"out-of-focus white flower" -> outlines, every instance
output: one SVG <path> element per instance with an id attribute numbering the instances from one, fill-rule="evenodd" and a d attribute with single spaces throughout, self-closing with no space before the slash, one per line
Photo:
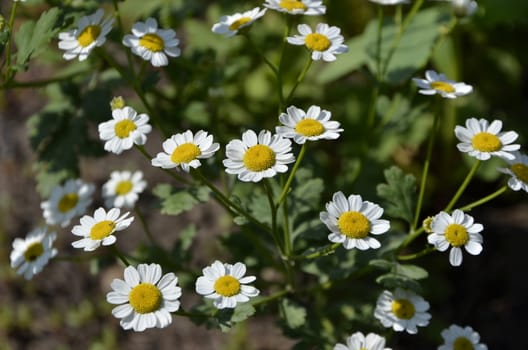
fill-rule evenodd
<path id="1" fill-rule="evenodd" d="M 214 33 L 221 34 L 227 37 L 231 37 L 237 34 L 241 30 L 251 25 L 255 21 L 264 15 L 267 9 L 261 9 L 257 7 L 252 10 L 241 13 L 236 13 L 232 15 L 224 16 L 220 18 L 219 22 L 213 25 L 212 30 Z"/>
<path id="2" fill-rule="evenodd" d="M 413 78 L 413 80 L 420 89 L 418 92 L 425 95 L 432 95 L 439 94 L 443 97 L 452 99 L 469 94 L 473 91 L 473 86 L 461 82 L 457 82 L 450 80 L 443 74 L 439 74 L 432 70 L 427 70 L 425 74 L 426 79 L 417 78 Z"/>

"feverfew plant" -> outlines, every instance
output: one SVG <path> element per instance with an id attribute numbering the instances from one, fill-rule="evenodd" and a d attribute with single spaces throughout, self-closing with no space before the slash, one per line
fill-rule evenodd
<path id="1" fill-rule="evenodd" d="M 475 330 L 456 326 L 450 318 L 464 317 L 456 308 L 443 312 L 449 300 L 446 289 L 455 294 L 471 288 L 463 280 L 446 288 L 434 289 L 473 264 L 484 264 L 495 231 L 487 228 L 489 219 L 476 209 L 505 193 L 516 201 L 528 192 L 528 158 L 522 150 L 523 135 L 509 115 L 481 118 L 502 109 L 484 102 L 486 68 L 476 76 L 455 61 L 459 30 L 465 30 L 457 15 L 437 2 L 364 0 L 362 21 L 353 13 L 338 13 L 346 1 L 268 0 L 248 11 L 246 2 L 211 2 L 205 10 L 175 2 L 111 1 L 97 9 L 95 2 L 73 2 L 67 7 L 41 0 L 43 13 L 17 11 L 17 1 L 12 2 L 9 20 L 0 34 L 4 58 L 0 71 L 4 90 L 43 87 L 42 94 L 49 102 L 28 120 L 28 131 L 35 156 L 34 173 L 43 217 L 24 219 L 38 227 L 24 238 L 14 237 L 10 259 L 12 272 L 37 285 L 54 265 L 78 262 L 105 291 L 83 297 L 98 301 L 105 292 L 110 308 L 97 307 L 97 322 L 115 322 L 110 332 L 149 332 L 151 328 L 167 328 L 178 333 L 182 317 L 199 326 L 243 333 L 237 326 L 252 317 L 257 323 L 268 318 L 295 342 L 294 349 L 387 350 L 412 342 L 416 348 L 433 348 L 443 339 L 439 349 L 488 349 Z M 452 1 L 476 17 L 474 1 Z M 19 74 L 37 67 L 45 80 Z M 250 335 L 242 343 L 249 348 L 261 348 Z M 430 324 L 443 331 L 432 341 Z M 479 313 L 479 307 L 468 303 L 466 312 Z M 364 30 L 353 27 L 368 20 Z M 109 271 L 120 272 L 108 280 Z"/>

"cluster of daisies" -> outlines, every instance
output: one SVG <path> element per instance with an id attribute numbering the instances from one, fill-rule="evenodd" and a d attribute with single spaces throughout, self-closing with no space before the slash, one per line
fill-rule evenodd
<path id="1" fill-rule="evenodd" d="M 160 29 L 155 18 L 149 18 L 144 22 L 140 21 L 134 24 L 131 29 L 131 33 L 124 36 L 122 40 L 123 45 L 130 48 L 133 53 L 139 56 L 146 61 L 150 61 L 153 66 L 158 67 L 168 65 L 168 56 L 173 57 L 178 57 L 181 52 L 179 45 L 180 41 L 176 37 L 175 31 L 171 29 Z M 59 41 L 58 45 L 59 49 L 64 50 L 63 59 L 70 60 L 77 58 L 81 61 L 85 60 L 94 49 L 103 45 L 106 41 L 106 37 L 112 29 L 114 18 L 110 17 L 104 18 L 104 9 L 98 9 L 95 13 L 80 18 L 75 28 L 68 31 L 59 33 Z"/>
<path id="2" fill-rule="evenodd" d="M 321 1 L 305 0 L 300 1 L 290 0 L 266 0 L 264 4 L 264 9 L 257 7 L 251 10 L 241 13 L 237 13 L 221 17 L 218 23 L 213 24 L 212 31 L 215 33 L 230 37 L 240 34 L 244 34 L 249 30 L 249 26 L 264 15 L 268 9 L 292 15 L 324 15 L 326 12 L 326 8 Z M 299 34 L 286 38 L 287 42 L 293 45 L 303 46 L 310 51 L 312 60 L 316 61 L 321 60 L 328 62 L 335 61 L 338 54 L 346 53 L 348 49 L 344 43 L 344 39 L 339 28 L 325 23 L 318 23 L 314 30 L 308 24 L 299 24 L 297 27 Z"/>

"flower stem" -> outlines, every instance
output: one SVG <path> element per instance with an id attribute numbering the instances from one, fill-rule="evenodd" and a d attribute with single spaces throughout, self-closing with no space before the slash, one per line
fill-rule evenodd
<path id="1" fill-rule="evenodd" d="M 177 181 L 184 184 L 188 185 L 192 185 L 192 182 L 180 176 L 173 171 L 169 170 L 171 169 L 159 168 L 163 171 L 172 177 Z M 134 145 L 136 149 L 140 151 L 150 162 L 154 158 L 145 150 L 144 146 L 140 145 Z"/>
<path id="2" fill-rule="evenodd" d="M 315 252 L 307 255 L 301 255 L 293 257 L 293 259 L 298 260 L 306 260 L 313 259 L 324 256 L 329 255 L 334 253 L 337 248 L 342 244 L 340 243 L 334 243 L 329 245 L 328 245 L 319 249 Z"/>
<path id="3" fill-rule="evenodd" d="M 434 247 L 430 246 L 428 246 L 421 251 L 417 253 L 413 254 L 397 256 L 397 259 L 403 261 L 407 261 L 416 259 L 423 256 L 427 255 L 436 250 Z"/>
<path id="4" fill-rule="evenodd" d="M 271 185 L 268 179 L 264 179 L 263 183 L 265 191 L 266 192 L 270 208 L 271 217 L 272 223 L 272 227 L 271 231 L 274 242 L 281 254 L 284 255 L 284 250 L 282 246 L 278 237 L 277 226 L 277 212 L 275 204 L 273 198 L 273 190 Z"/>
<path id="5" fill-rule="evenodd" d="M 435 113 L 433 125 L 431 130 L 431 134 L 429 138 L 427 148 L 425 161 L 420 184 L 419 194 L 416 207 L 412 229 L 412 231 L 415 231 L 418 225 L 419 220 L 424 198 L 426 184 L 431 160 L 434 141 L 440 118 L 439 113 Z"/>
<path id="6" fill-rule="evenodd" d="M 283 203 L 290 189 L 291 184 L 294 178 L 295 174 L 298 169 L 303 158 L 306 150 L 306 143 L 302 145 L 298 156 L 290 174 L 284 186 L 280 195 L 279 199 L 276 204 L 277 208 Z"/>
<path id="7" fill-rule="evenodd" d="M 487 202 L 492 200 L 497 197 L 503 193 L 508 189 L 508 185 L 505 185 L 499 189 L 498 190 L 483 198 L 460 208 L 460 210 L 464 211 L 468 211 Z"/>
<path id="8" fill-rule="evenodd" d="M 14 2 L 11 8 L 11 10 L 8 23 L 9 32 L 9 36 L 6 45 L 6 67 L 5 80 L 6 82 L 10 80 L 11 78 L 11 44 L 13 36 L 13 28 L 18 2 Z"/>
<path id="9" fill-rule="evenodd" d="M 472 178 L 473 178 L 481 163 L 481 161 L 477 160 L 473 165 L 466 177 L 461 185 L 458 189 L 454 196 L 444 210 L 444 211 L 449 212 L 453 207 L 459 199 L 467 187 Z"/>
<path id="10" fill-rule="evenodd" d="M 302 71 L 300 73 L 295 83 L 287 97 L 284 102 L 284 105 L 288 104 L 297 88 L 303 80 L 311 65 L 313 61 L 311 57 L 312 56 L 310 56 Z"/>
<path id="11" fill-rule="evenodd" d="M 158 244 L 157 243 L 150 230 L 143 215 L 142 214 L 137 205 L 134 207 L 134 211 L 140 222 L 147 237 L 152 245 L 156 246 Z"/>
<path id="12" fill-rule="evenodd" d="M 251 303 L 252 307 L 253 305 L 254 307 L 259 305 L 268 303 L 285 295 L 291 292 L 289 289 L 286 289 L 266 297 L 261 298 Z"/>
<path id="13" fill-rule="evenodd" d="M 119 258 L 125 265 L 126 266 L 130 266 L 130 264 L 127 259 L 119 250 L 115 245 L 112 245 L 111 248 L 115 256 Z"/>

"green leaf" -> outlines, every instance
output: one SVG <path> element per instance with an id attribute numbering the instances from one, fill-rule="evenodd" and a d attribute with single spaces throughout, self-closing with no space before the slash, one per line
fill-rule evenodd
<path id="1" fill-rule="evenodd" d="M 343 55 L 338 58 L 339 62 L 336 64 L 331 64 L 325 65 L 317 75 L 315 79 L 319 84 L 325 84 L 334 81 L 351 73 L 361 67 L 366 61 L 367 57 L 364 49 L 365 43 L 364 44 L 365 37 L 362 35 L 348 40 L 345 44 L 348 48 L 348 53 Z"/>
<path id="2" fill-rule="evenodd" d="M 402 275 L 411 279 L 417 280 L 424 279 L 428 277 L 428 272 L 424 269 L 420 267 L 415 265 L 405 264 L 396 264 L 396 266 L 395 270 L 398 274 Z"/>
<path id="3" fill-rule="evenodd" d="M 409 278 L 403 275 L 398 274 L 394 273 L 388 273 L 378 277 L 376 280 L 377 283 L 388 289 L 402 288 L 419 292 L 421 291 L 421 287 L 419 283 L 415 280 Z"/>
<path id="4" fill-rule="evenodd" d="M 412 223 L 416 198 L 416 180 L 414 176 L 409 174 L 404 174 L 400 168 L 394 166 L 384 171 L 384 173 L 387 183 L 385 184 L 379 184 L 377 187 L 377 193 L 381 198 L 385 199 L 385 203 L 384 207 L 387 214 L 393 217 L 403 219 L 410 223 Z"/>
<path id="5" fill-rule="evenodd" d="M 187 189 L 178 189 L 174 190 L 170 185 L 165 184 L 161 184 L 154 187 L 153 193 L 161 199 L 161 213 L 169 215 L 177 215 L 183 212 L 191 209 L 197 204 L 208 201 L 210 192 L 209 188 L 205 186 L 194 186 Z"/>
<path id="6" fill-rule="evenodd" d="M 17 64 L 22 65 L 26 64 L 30 57 L 38 55 L 43 50 L 44 50 L 51 38 L 55 37 L 60 28 L 53 28 L 59 15 L 59 9 L 55 7 L 41 14 L 36 23 L 32 21 L 28 21 L 22 24 L 18 32 L 16 33 L 15 38 L 18 50 L 17 55 Z"/>
<path id="7" fill-rule="evenodd" d="M 293 329 L 299 328 L 305 324 L 306 320 L 307 313 L 305 308 L 301 306 L 286 298 L 281 300 L 281 315 L 282 319 L 285 323 L 288 328 Z"/>
<path id="8" fill-rule="evenodd" d="M 243 303 L 245 304 L 241 304 L 237 305 L 231 318 L 231 321 L 236 323 L 241 322 L 245 320 L 251 316 L 255 314 L 256 310 L 255 309 L 252 305 L 248 303 Z"/>
<path id="9" fill-rule="evenodd" d="M 418 12 L 399 39 L 398 36 L 399 29 L 393 19 L 386 19 L 383 25 L 381 40 L 381 51 L 380 55 L 382 64 L 382 70 L 386 64 L 383 80 L 393 84 L 400 83 L 410 78 L 413 74 L 427 63 L 432 52 L 435 43 L 441 32 L 440 27 L 448 24 L 450 16 L 446 10 L 438 6 Z M 377 59 L 378 23 L 377 19 L 373 19 L 367 26 L 364 32 L 364 39 L 368 68 L 373 72 L 377 72 Z"/>

